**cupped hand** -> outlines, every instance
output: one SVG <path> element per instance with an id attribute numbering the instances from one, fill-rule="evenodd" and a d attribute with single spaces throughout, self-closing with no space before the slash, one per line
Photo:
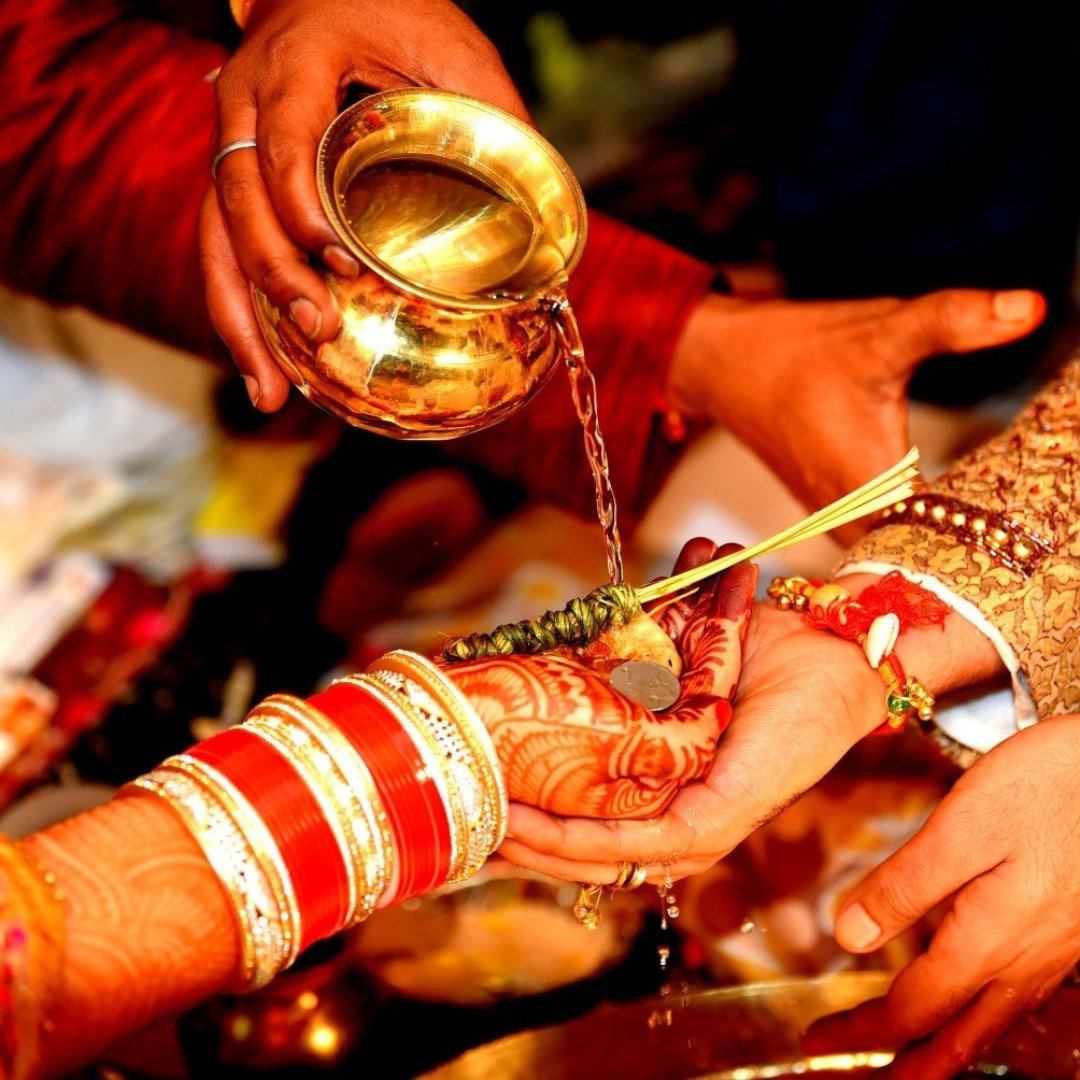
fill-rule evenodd
<path id="1" fill-rule="evenodd" d="M 638 863 L 648 868 L 648 881 L 675 880 L 706 869 L 820 779 L 857 740 L 879 725 L 885 714 L 883 683 L 856 645 L 809 626 L 793 612 L 778 611 L 770 602 L 756 605 L 747 635 L 732 721 L 709 758 L 710 765 L 698 781 L 683 785 L 663 812 L 646 821 L 590 821 L 571 806 L 562 817 L 519 804 L 511 808 L 509 836 L 499 853 L 516 864 L 565 880 L 610 882 L 619 863 Z"/>
<path id="2" fill-rule="evenodd" d="M 275 306 L 288 314 L 301 335 L 314 343 L 331 339 L 340 328 L 340 310 L 310 260 L 317 260 L 342 277 L 356 276 L 356 261 L 340 243 L 322 211 L 315 180 L 316 150 L 322 135 L 354 86 L 371 91 L 407 85 L 431 86 L 485 99 L 528 122 L 527 110 L 491 41 L 452 0 L 400 0 L 390 5 L 349 0 L 256 0 L 250 11 L 242 43 L 216 76 L 217 122 L 212 153 L 235 141 L 255 138 L 258 148 L 233 152 L 219 162 L 216 181 L 205 196 L 200 221 L 202 264 L 211 319 L 244 377 L 252 401 L 264 412 L 282 407 L 291 385 L 265 347 L 251 308 L 249 282 L 257 286 Z"/>
<path id="3" fill-rule="evenodd" d="M 1025 290 L 945 289 L 912 299 L 882 298 L 844 301 L 749 300 L 712 295 L 694 311 L 675 352 L 669 389 L 672 402 L 688 414 L 703 415 L 727 429 L 757 455 L 810 510 L 825 506 L 894 465 L 909 450 L 907 388 L 916 366 L 932 355 L 968 352 L 1012 341 L 1032 332 L 1045 317 L 1046 303 L 1040 294 Z M 842 542 L 851 542 L 864 528 L 857 524 L 835 533 Z"/>
<path id="4" fill-rule="evenodd" d="M 858 953 L 879 947 L 944 903 L 948 908 L 927 949 L 898 974 L 886 996 L 816 1022 L 804 1038 L 808 1053 L 828 1053 L 831 1049 L 900 1048 L 889 1075 L 924 1080 L 944 1080 L 970 1064 L 1022 1013 L 1037 1007 L 1080 961 L 1080 832 L 1080 714 L 1042 721 L 999 744 L 960 778 L 917 834 L 866 878 L 846 900 L 837 917 L 836 933 L 839 944 Z"/>
<path id="5" fill-rule="evenodd" d="M 660 812 L 682 786 L 707 771 L 719 737 L 731 716 L 731 699 L 741 665 L 743 639 L 753 601 L 757 568 L 744 562 L 707 581 L 694 596 L 676 602 L 656 618 L 671 636 L 684 662 L 678 701 L 667 710 L 656 713 L 614 690 L 605 677 L 577 659 L 549 654 L 504 656 L 452 663 L 446 670 L 476 708 L 490 732 L 503 769 L 510 799 L 556 813 L 608 818 L 641 817 Z M 693 541 L 685 547 L 675 572 L 713 557 L 717 549 L 710 541 Z"/>

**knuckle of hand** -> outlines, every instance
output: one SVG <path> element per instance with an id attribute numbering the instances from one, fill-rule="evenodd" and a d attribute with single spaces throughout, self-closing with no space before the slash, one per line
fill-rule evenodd
<path id="1" fill-rule="evenodd" d="M 873 903 L 874 910 L 880 919 L 908 921 L 921 914 L 919 906 L 913 901 L 906 883 L 896 876 L 880 875 L 878 882 L 878 894 Z"/>
<path id="2" fill-rule="evenodd" d="M 928 297 L 923 309 L 923 324 L 927 336 L 933 340 L 945 339 L 951 335 L 954 322 L 954 307 L 953 298 L 950 294 L 940 290 Z"/>
<path id="3" fill-rule="evenodd" d="M 230 103 L 237 95 L 239 91 L 240 78 L 237 72 L 235 64 L 226 62 L 215 77 L 212 85 L 213 93 L 216 103 L 219 108 Z"/>
<path id="4" fill-rule="evenodd" d="M 261 43 L 264 63 L 269 70 L 288 70 L 296 60 L 297 41 L 289 28 L 274 28 L 263 35 Z"/>
<path id="5" fill-rule="evenodd" d="M 233 168 L 226 167 L 227 157 L 218 170 L 216 181 L 218 199 L 226 216 L 232 218 L 244 215 L 252 206 L 257 190 L 256 179 L 245 171 L 240 172 Z"/>
<path id="6" fill-rule="evenodd" d="M 267 177 L 281 177 L 288 174 L 297 164 L 297 157 L 295 144 L 283 139 L 269 131 L 260 143 L 260 164 Z"/>
<path id="7" fill-rule="evenodd" d="M 484 39 L 472 38 L 467 44 L 463 45 L 462 50 L 466 56 L 471 56 L 476 64 L 483 70 L 495 66 L 502 66 L 502 57 L 492 41 Z"/>
<path id="8" fill-rule="evenodd" d="M 255 277 L 264 293 L 272 300 L 279 302 L 292 300 L 296 291 L 293 282 L 294 264 L 281 256 L 271 255 L 260 260 L 255 271 Z"/>

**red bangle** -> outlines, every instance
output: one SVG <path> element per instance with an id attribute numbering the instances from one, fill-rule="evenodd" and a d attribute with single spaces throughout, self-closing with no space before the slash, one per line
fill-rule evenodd
<path id="1" fill-rule="evenodd" d="M 330 826 L 299 772 L 280 752 L 253 732 L 237 726 L 192 747 L 185 753 L 213 767 L 226 777 L 253 807 L 277 843 L 293 886 L 300 915 L 300 950 L 340 930 L 345 924 L 348 906 L 348 879 L 343 857 Z"/>
<path id="2" fill-rule="evenodd" d="M 365 761 L 385 806 L 396 841 L 398 873 L 381 901 L 387 905 L 431 891 L 448 880 L 451 869 L 452 844 L 449 817 L 443 798 L 419 747 L 388 702 L 381 699 L 378 689 L 342 681 L 309 699 L 309 703 L 331 719 Z"/>

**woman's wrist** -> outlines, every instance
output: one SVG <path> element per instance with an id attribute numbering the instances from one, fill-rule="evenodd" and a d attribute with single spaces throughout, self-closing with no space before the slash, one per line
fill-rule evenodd
<path id="1" fill-rule="evenodd" d="M 243 723 L 169 758 L 106 804 L 34 835 L 23 846 L 63 897 L 63 977 L 49 991 L 54 1025 L 44 1045 L 47 1072 L 58 1075 L 99 1056 L 128 1035 L 214 995 L 260 985 L 288 966 L 302 947 L 358 922 L 382 902 L 395 902 L 475 873 L 503 838 L 508 808 L 502 774 L 489 736 L 468 701 L 433 662 L 411 653 L 390 653 L 364 674 L 309 702 L 278 694 L 255 707 Z M 360 732 L 372 709 L 381 709 L 379 736 Z M 338 860 L 342 873 L 331 873 L 325 864 Z"/>
<path id="2" fill-rule="evenodd" d="M 474 875 L 503 839 L 508 801 L 494 747 L 476 712 L 433 661 L 401 650 L 378 658 L 365 673 L 340 679 L 308 700 L 277 693 L 256 705 L 242 723 L 173 756 L 123 789 L 124 796 L 157 796 L 187 830 L 225 892 L 238 946 L 232 991 L 264 986 L 313 943 L 357 924 L 378 907 L 398 902 Z"/>

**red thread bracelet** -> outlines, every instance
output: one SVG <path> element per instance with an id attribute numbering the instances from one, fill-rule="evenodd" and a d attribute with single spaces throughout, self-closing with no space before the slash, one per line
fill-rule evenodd
<path id="1" fill-rule="evenodd" d="M 887 720 L 869 734 L 897 734 L 914 715 L 925 725 L 933 719 L 934 697 L 916 680 L 906 676 L 893 647 L 900 632 L 908 627 L 936 625 L 943 628 L 949 608 L 941 599 L 896 571 L 892 571 L 854 597 L 840 584 L 794 577 L 773 579 L 767 592 L 783 608 L 792 608 L 800 612 L 811 626 L 827 630 L 862 647 L 870 664 L 881 676 L 886 686 Z"/>

